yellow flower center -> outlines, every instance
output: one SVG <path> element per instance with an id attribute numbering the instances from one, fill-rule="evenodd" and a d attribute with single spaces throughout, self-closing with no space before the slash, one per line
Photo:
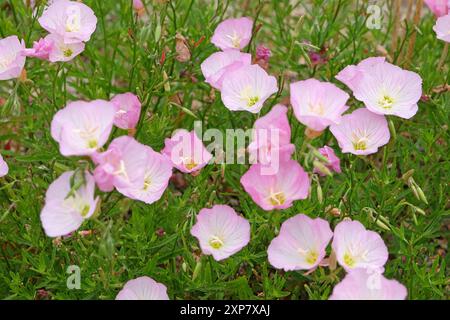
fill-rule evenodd
<path id="1" fill-rule="evenodd" d="M 391 97 L 387 95 L 384 95 L 378 102 L 379 106 L 385 109 L 391 109 L 394 103 L 394 99 Z"/>
<path id="2" fill-rule="evenodd" d="M 89 141 L 88 142 L 88 148 L 95 148 L 99 145 L 98 144 L 96 140 L 91 140 Z"/>
<path id="3" fill-rule="evenodd" d="M 189 159 L 188 159 L 184 161 L 184 165 L 186 169 L 191 170 L 197 166 L 198 164 L 193 161 L 195 160 Z"/>
<path id="4" fill-rule="evenodd" d="M 89 205 L 85 205 L 82 210 L 81 213 L 82 216 L 84 217 L 89 213 L 90 207 Z"/>
<path id="5" fill-rule="evenodd" d="M 151 180 L 150 177 L 146 177 L 144 181 L 144 185 L 143 190 L 145 191 L 149 188 L 151 184 Z"/>
<path id="6" fill-rule="evenodd" d="M 272 193 L 269 199 L 271 205 L 275 206 L 282 205 L 285 203 L 286 199 L 286 197 L 283 192 L 279 192 L 275 193 Z"/>
<path id="7" fill-rule="evenodd" d="M 323 114 L 324 116 L 324 107 L 322 103 L 314 104 L 314 105 L 310 103 L 309 106 L 309 110 L 314 113 L 322 116 Z"/>
<path id="8" fill-rule="evenodd" d="M 233 35 L 228 35 L 228 39 L 229 37 L 231 41 L 233 47 L 239 49 L 240 47 L 241 38 L 240 37 L 236 32 L 237 31 L 233 31 Z"/>
<path id="9" fill-rule="evenodd" d="M 224 242 L 218 237 L 217 236 L 213 236 L 209 241 L 210 246 L 215 249 L 220 249 L 224 244 Z"/>
<path id="10" fill-rule="evenodd" d="M 345 264 L 350 267 L 354 267 L 355 263 L 356 263 L 355 259 L 351 254 L 347 252 L 346 254 L 345 252 L 343 259 Z"/>
<path id="11" fill-rule="evenodd" d="M 305 258 L 306 262 L 312 265 L 315 264 L 318 258 L 318 253 L 316 251 L 312 250 L 311 250 L 306 254 Z"/>
<path id="12" fill-rule="evenodd" d="M 64 50 L 63 53 L 65 57 L 71 57 L 73 53 L 73 51 L 69 48 L 68 48 Z"/>
<path id="13" fill-rule="evenodd" d="M 249 97 L 248 100 L 247 105 L 248 107 L 252 107 L 254 105 L 259 101 L 259 97 L 255 96 L 251 97 Z"/>

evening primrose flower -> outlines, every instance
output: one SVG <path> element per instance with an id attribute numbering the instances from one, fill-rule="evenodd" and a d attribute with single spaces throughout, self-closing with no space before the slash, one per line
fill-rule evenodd
<path id="1" fill-rule="evenodd" d="M 329 299 L 332 300 L 404 300 L 407 296 L 407 291 L 404 285 L 395 280 L 387 279 L 381 274 L 375 274 L 366 269 L 360 269 L 356 269 L 346 275 L 344 279 L 334 287 L 332 294 Z"/>
<path id="2" fill-rule="evenodd" d="M 207 59 L 203 61 L 200 67 L 207 83 L 208 83 L 213 87 L 219 90 L 221 89 L 224 78 L 228 73 L 236 70 L 243 66 L 251 64 L 251 55 L 247 53 L 243 53 L 239 51 L 235 50 L 226 50 L 222 52 L 217 52 L 210 55 Z"/>
<path id="3" fill-rule="evenodd" d="M 115 106 L 117 111 L 115 117 L 114 121 L 114 125 L 122 129 L 134 129 L 136 126 L 139 120 L 141 109 L 141 103 L 136 95 L 129 93 L 125 93 L 123 94 L 119 94 L 113 97 L 111 101 Z"/>
<path id="4" fill-rule="evenodd" d="M 378 148 L 388 143 L 390 138 L 390 134 L 387 121 L 384 116 L 375 114 L 364 108 L 361 108 L 343 116 L 340 124 L 330 126 L 330 130 L 337 140 L 343 153 L 352 153 L 358 155 L 366 155 L 378 152 Z"/>
<path id="5" fill-rule="evenodd" d="M 17 78 L 21 75 L 23 69 L 25 64 L 26 58 L 22 53 L 25 48 L 25 44 L 23 40 L 21 42 L 17 36 L 10 36 L 0 40 L 0 80 L 7 80 Z"/>
<path id="6" fill-rule="evenodd" d="M 263 168 L 261 164 L 253 164 L 250 168 L 241 178 L 241 183 L 245 190 L 258 205 L 263 209 L 267 211 L 278 209 L 285 209 L 291 207 L 294 200 L 306 199 L 309 192 L 310 180 L 307 174 L 298 162 L 291 160 L 280 162 L 280 166 L 275 174 L 264 174 Z"/>
<path id="7" fill-rule="evenodd" d="M 142 276 L 132 280 L 128 281 L 121 290 L 116 297 L 116 300 L 169 300 L 167 293 L 167 287 L 162 284 L 157 282 L 151 278 L 146 276 Z"/>
<path id="8" fill-rule="evenodd" d="M 227 108 L 232 111 L 248 111 L 252 113 L 258 113 L 261 109 L 265 101 L 273 94 L 277 92 L 278 88 L 276 78 L 267 74 L 267 72 L 258 65 L 247 65 L 249 66 L 244 66 L 233 72 L 227 74 L 223 81 L 221 92 L 221 97 L 222 101 Z"/>
<path id="9" fill-rule="evenodd" d="M 219 261 L 227 258 L 239 251 L 248 244 L 250 237 L 250 224 L 246 219 L 238 215 L 231 206 L 223 205 L 216 205 L 209 209 L 205 208 L 201 210 L 197 216 L 197 221 L 191 230 L 191 234 L 198 239 L 203 253 L 207 255 L 212 255 L 215 260 Z"/>
<path id="10" fill-rule="evenodd" d="M 48 60 L 51 62 L 66 62 L 70 61 L 84 51 L 86 45 L 82 42 L 74 43 L 65 43 L 62 37 L 58 35 L 54 34 L 50 34 L 45 37 L 45 39 L 48 43 L 52 43 L 51 50 L 49 51 Z"/>
<path id="11" fill-rule="evenodd" d="M 378 269 L 383 267 L 388 258 L 388 251 L 386 246 L 380 235 L 373 231 L 368 230 L 358 221 L 342 221 L 335 227 L 332 245 L 333 251 L 335 252 L 338 263 L 348 272 L 358 268 L 365 268 Z"/>
<path id="12" fill-rule="evenodd" d="M 212 157 L 212 156 L 204 146 L 203 142 L 198 138 L 194 130 L 190 132 L 183 129 L 177 129 L 170 139 L 166 138 L 165 141 L 165 146 L 161 153 L 171 160 L 173 166 L 182 172 L 187 173 L 191 173 L 199 170 L 208 164 Z"/>
<path id="13" fill-rule="evenodd" d="M 409 119 L 417 113 L 418 109 L 418 102 L 422 94 L 422 79 L 417 73 L 403 69 L 387 62 L 378 63 L 373 66 L 367 71 L 353 90 L 354 97 L 363 102 L 369 110 L 377 114 L 394 115 L 402 118 Z"/>
<path id="14" fill-rule="evenodd" d="M 334 77 L 343 83 L 352 90 L 354 90 L 361 80 L 365 73 L 369 72 L 371 67 L 379 63 L 385 62 L 385 57 L 371 57 L 363 60 L 357 65 L 350 65 L 346 67 L 338 73 L 338 74 Z"/>
<path id="15" fill-rule="evenodd" d="M 309 80 L 295 82 L 290 85 L 291 101 L 295 115 L 298 120 L 309 128 L 315 131 L 322 131 L 330 125 L 339 123 L 341 119 L 341 115 L 349 108 L 345 105 L 349 98 L 348 94 L 331 83 L 319 81 L 315 79 L 307 79 Z"/>
<path id="16" fill-rule="evenodd" d="M 433 28 L 437 35 L 437 38 L 444 41 L 448 43 L 450 42 L 450 13 L 446 15 L 441 17 L 437 19 L 435 26 Z"/>
<path id="17" fill-rule="evenodd" d="M 325 250 L 333 235 L 328 222 L 320 218 L 312 219 L 302 213 L 288 219 L 282 224 L 279 235 L 272 240 L 267 251 L 270 264 L 276 268 L 283 269 L 286 271 L 297 270 L 309 270 L 317 267 L 326 255 Z"/>
<path id="18" fill-rule="evenodd" d="M 250 18 L 242 17 L 243 18 L 232 19 L 228 19 L 221 22 L 216 28 L 211 41 L 215 46 L 222 50 L 233 49 L 240 50 L 244 48 L 249 44 L 252 34 L 253 22 Z"/>
<path id="19" fill-rule="evenodd" d="M 52 3 L 47 9 L 45 9 L 42 15 L 38 20 L 41 26 L 51 34 L 60 36 L 64 44 L 71 44 L 89 41 L 92 34 L 96 28 L 97 19 L 92 9 L 86 5 L 80 2 L 64 0 L 60 0 Z"/>
<path id="20" fill-rule="evenodd" d="M 58 111 L 53 118 L 51 125 L 51 135 L 59 144 L 61 154 L 65 156 L 71 156 L 76 155 L 80 156 L 87 155 L 91 155 L 105 144 L 109 137 L 112 127 L 116 110 L 112 103 L 102 100 L 96 100 L 89 102 L 79 101 L 71 102 L 64 108 Z"/>
<path id="21" fill-rule="evenodd" d="M 64 173 L 53 182 L 49 187 L 46 193 L 45 201 L 45 205 L 41 212 L 40 218 L 45 232 L 49 237 L 54 237 L 66 235 L 76 230 L 80 227 L 84 220 L 92 216 L 96 209 L 99 198 L 94 198 L 95 183 L 94 179 L 90 173 L 84 172 L 76 174 L 73 170 Z"/>

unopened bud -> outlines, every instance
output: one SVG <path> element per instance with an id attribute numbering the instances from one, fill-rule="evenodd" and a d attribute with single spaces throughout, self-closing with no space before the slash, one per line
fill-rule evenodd
<path id="1" fill-rule="evenodd" d="M 314 168 L 318 170 L 322 173 L 326 175 L 331 176 L 333 175 L 331 171 L 321 162 L 317 160 L 314 160 L 313 163 Z"/>

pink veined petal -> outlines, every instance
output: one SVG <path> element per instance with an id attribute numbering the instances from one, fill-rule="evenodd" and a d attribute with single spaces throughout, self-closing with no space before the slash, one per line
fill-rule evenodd
<path id="1" fill-rule="evenodd" d="M 116 300 L 169 300 L 167 293 L 167 289 L 165 285 L 157 282 L 151 278 L 146 276 L 144 276 L 129 281 L 125 284 L 122 290 L 117 294 Z"/>

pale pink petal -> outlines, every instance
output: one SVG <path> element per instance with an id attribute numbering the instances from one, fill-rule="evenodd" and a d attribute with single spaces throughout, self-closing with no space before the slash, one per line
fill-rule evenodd
<path id="1" fill-rule="evenodd" d="M 136 95 L 129 93 L 125 93 L 123 94 L 119 94 L 113 97 L 111 101 L 116 107 L 116 114 L 114 122 L 114 125 L 122 129 L 131 129 L 135 128 L 139 120 L 141 109 L 141 103 Z"/>
<path id="2" fill-rule="evenodd" d="M 327 146 L 322 147 L 324 148 L 320 148 L 318 149 L 319 153 L 328 159 L 328 163 L 324 165 L 332 172 L 341 173 L 340 162 L 340 160 L 336 155 L 333 149 Z M 320 171 L 320 170 L 315 168 L 314 172 L 315 172 L 323 176 L 326 174 Z"/>
<path id="3" fill-rule="evenodd" d="M 370 68 L 379 63 L 385 62 L 385 57 L 371 57 L 363 60 L 357 65 L 350 65 L 343 69 L 336 75 L 336 79 L 337 79 L 346 85 L 352 90 L 354 90 L 363 77 L 370 69 Z"/>
<path id="4" fill-rule="evenodd" d="M 448 14 L 449 13 L 450 1 L 448 0 L 425 0 L 425 3 L 434 14 L 438 17 L 440 17 Z"/>
<path id="5" fill-rule="evenodd" d="M 16 78 L 20 77 L 25 64 L 26 58 L 23 54 L 23 50 L 25 50 L 25 45 L 24 40 L 20 41 L 17 36 L 9 36 L 0 40 L 0 80 L 7 80 Z"/>
<path id="6" fill-rule="evenodd" d="M 437 19 L 435 26 L 433 28 L 437 35 L 437 38 L 446 42 L 450 42 L 450 13 L 446 15 L 441 17 Z"/>
<path id="7" fill-rule="evenodd" d="M 0 154 L 0 177 L 2 177 L 8 174 L 9 169 L 7 164 L 4 160 L 2 156 Z"/>
<path id="8" fill-rule="evenodd" d="M 212 43 L 222 50 L 231 49 L 236 49 L 240 50 L 247 46 L 250 41 L 252 34 L 253 22 L 250 18 L 245 17 L 241 18 L 233 19 L 228 19 L 221 22 L 217 27 L 211 40 Z"/>
<path id="9" fill-rule="evenodd" d="M 131 280 L 126 283 L 123 288 L 116 297 L 116 300 L 169 300 L 167 293 L 167 289 L 165 285 L 157 282 L 151 278 L 146 276 L 143 276 L 138 278 Z"/>
<path id="10" fill-rule="evenodd" d="M 66 44 L 61 36 L 54 34 L 48 34 L 44 40 L 49 43 L 52 43 L 51 49 L 48 56 L 48 60 L 51 62 L 67 62 L 71 60 L 83 52 L 85 48 L 85 44 L 82 42 L 74 43 L 70 43 Z"/>

